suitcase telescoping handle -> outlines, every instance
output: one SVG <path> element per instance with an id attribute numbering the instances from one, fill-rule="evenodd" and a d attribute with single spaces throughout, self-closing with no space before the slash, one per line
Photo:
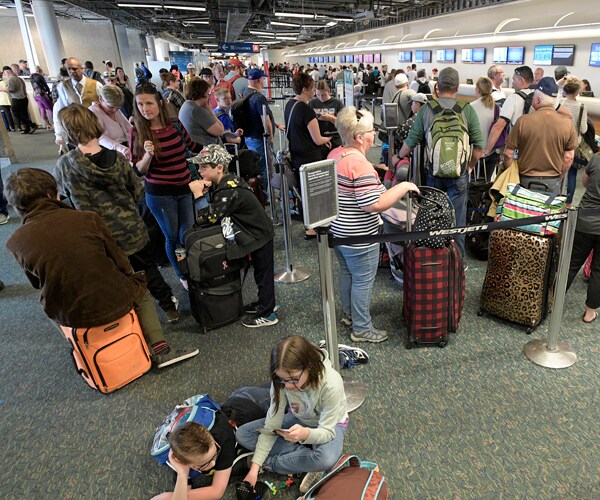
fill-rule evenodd
<path id="1" fill-rule="evenodd" d="M 444 205 L 437 200 L 431 196 L 427 196 L 427 193 L 433 193 L 435 192 L 440 193 L 450 201 L 448 194 L 438 189 L 428 186 L 418 186 L 420 194 L 414 192 L 410 192 L 409 195 L 411 198 L 415 200 L 415 204 L 420 208 L 430 208 L 423 204 L 423 201 L 437 206 L 440 208 L 445 209 Z"/>

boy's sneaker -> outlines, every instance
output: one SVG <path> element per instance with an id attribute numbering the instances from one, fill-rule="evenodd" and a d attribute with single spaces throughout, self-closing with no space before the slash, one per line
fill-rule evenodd
<path id="1" fill-rule="evenodd" d="M 341 318 L 340 321 L 343 325 L 347 327 L 351 327 L 352 325 L 352 320 L 351 316 L 347 315 L 343 313 Z"/>
<path id="2" fill-rule="evenodd" d="M 340 366 L 343 368 L 355 366 L 357 364 L 365 364 L 369 362 L 369 356 L 363 349 L 342 344 L 338 344 Z M 320 340 L 318 344 L 318 348 L 325 349 L 326 345 L 326 340 Z"/>
<path id="3" fill-rule="evenodd" d="M 358 332 L 352 332 L 351 339 L 356 342 L 365 342 L 378 343 L 383 342 L 387 340 L 389 336 L 388 332 L 384 330 L 379 330 L 373 327 L 370 331 L 366 332 L 356 333 Z"/>
<path id="4" fill-rule="evenodd" d="M 0 214 L 0 225 L 6 224 L 10 218 L 8 214 Z"/>
<path id="5" fill-rule="evenodd" d="M 177 322 L 180 318 L 180 314 L 178 310 L 179 305 L 179 301 L 178 300 L 175 296 L 171 296 L 171 301 L 173 302 L 174 306 L 165 311 L 166 313 L 168 322 L 171 323 Z"/>
<path id="6" fill-rule="evenodd" d="M 244 306 L 244 313 L 247 314 L 256 314 L 258 313 L 258 309 L 259 303 L 257 302 L 251 302 L 253 303 L 246 305 L 248 306 Z M 273 312 L 277 312 L 279 308 L 279 304 L 276 304 L 273 309 Z"/>
<path id="7" fill-rule="evenodd" d="M 304 477 L 299 487 L 300 493 L 305 493 L 323 477 L 324 472 L 308 472 Z"/>
<path id="8" fill-rule="evenodd" d="M 199 349 L 186 348 L 182 349 L 171 349 L 168 353 L 163 355 L 159 355 L 155 357 L 156 366 L 160 369 L 180 362 L 193 357 L 199 353 Z"/>
<path id="9" fill-rule="evenodd" d="M 277 316 L 274 312 L 267 317 L 254 317 L 250 319 L 242 321 L 242 325 L 249 328 L 257 328 L 274 325 L 279 322 Z"/>

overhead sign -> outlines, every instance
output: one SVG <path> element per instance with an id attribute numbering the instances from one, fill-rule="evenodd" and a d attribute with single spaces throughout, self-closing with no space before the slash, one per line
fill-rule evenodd
<path id="1" fill-rule="evenodd" d="M 248 53 L 260 53 L 260 45 L 258 44 L 245 43 L 229 42 L 225 42 L 220 45 L 220 50 L 223 52 Z"/>

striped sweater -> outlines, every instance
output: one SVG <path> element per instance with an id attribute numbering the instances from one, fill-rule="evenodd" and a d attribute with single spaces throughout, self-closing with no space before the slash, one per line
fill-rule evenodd
<path id="1" fill-rule="evenodd" d="M 155 138 L 156 151 L 145 177 L 145 189 L 147 193 L 158 196 L 178 196 L 190 194 L 188 184 L 192 181 L 186 160 L 186 147 L 195 153 L 201 152 L 202 146 L 193 142 L 183 126 L 179 124 L 181 135 L 173 124 L 168 124 L 165 128 L 151 130 Z M 131 130 L 130 144 L 134 144 L 136 137 L 136 128 Z M 132 160 L 134 164 L 141 160 L 142 156 L 133 156 Z"/>
<path id="2" fill-rule="evenodd" d="M 367 212 L 362 208 L 376 203 L 385 190 L 372 164 L 359 152 L 353 148 L 338 147 L 329 154 L 328 159 L 338 160 L 336 166 L 338 187 L 339 209 L 339 216 L 331 225 L 331 233 L 337 237 L 348 237 L 362 235 L 373 235 L 378 234 L 381 221 L 379 214 Z M 369 246 L 367 244 L 353 246 Z"/>

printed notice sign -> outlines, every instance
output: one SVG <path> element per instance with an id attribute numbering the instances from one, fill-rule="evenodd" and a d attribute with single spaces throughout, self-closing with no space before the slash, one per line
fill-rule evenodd
<path id="1" fill-rule="evenodd" d="M 308 228 L 313 228 L 323 226 L 336 219 L 338 214 L 338 204 L 337 179 L 334 160 L 324 160 L 322 161 L 302 165 L 300 169 L 300 177 L 304 218 L 304 225 Z"/>

